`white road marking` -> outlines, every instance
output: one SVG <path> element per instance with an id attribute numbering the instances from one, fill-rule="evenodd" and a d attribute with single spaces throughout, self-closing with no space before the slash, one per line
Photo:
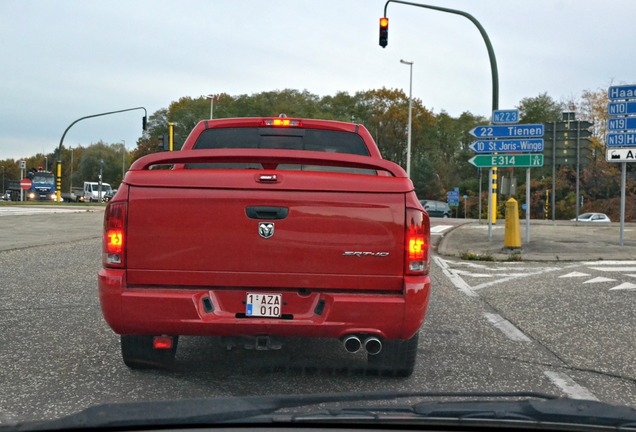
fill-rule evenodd
<path id="1" fill-rule="evenodd" d="M 20 216 L 40 214 L 61 213 L 70 213 L 87 212 L 90 207 L 75 207 L 77 208 L 69 207 L 28 207 L 17 206 L 11 207 L 0 208 L 0 216 Z"/>
<path id="2" fill-rule="evenodd" d="M 572 272 L 565 275 L 559 276 L 559 278 L 566 278 L 581 277 L 585 277 L 590 276 L 590 274 L 578 272 L 574 271 L 576 272 Z"/>
<path id="3" fill-rule="evenodd" d="M 446 261 L 437 256 L 433 258 L 436 264 L 440 267 L 442 271 L 456 288 L 461 292 L 465 294 L 470 297 L 478 297 L 477 293 L 475 293 L 467 283 L 458 275 L 453 272 L 449 267 Z"/>
<path id="4" fill-rule="evenodd" d="M 494 326 L 500 330 L 510 339 L 514 341 L 525 342 L 530 342 L 531 340 L 524 333 L 511 323 L 507 320 L 497 314 L 491 313 L 484 313 L 484 317 Z"/>
<path id="5" fill-rule="evenodd" d="M 594 394 L 584 387 L 576 383 L 574 380 L 564 373 L 549 371 L 544 371 L 544 373 L 549 380 L 556 386 L 562 390 L 567 396 L 574 399 L 598 401 L 599 400 Z"/>
<path id="6" fill-rule="evenodd" d="M 636 290 L 636 284 L 630 283 L 631 282 L 626 282 L 614 287 L 609 289 L 612 290 Z"/>
<path id="7" fill-rule="evenodd" d="M 536 272 L 526 273 L 518 275 L 507 277 L 493 281 L 480 284 L 471 288 L 474 290 L 478 290 L 487 287 L 495 285 L 501 283 L 525 277 L 534 276 L 542 274 L 557 271 L 562 269 L 560 268 L 553 268 L 549 267 Z"/>
<path id="8" fill-rule="evenodd" d="M 519 266 L 523 264 L 523 262 L 497 263 L 496 267 L 476 263 L 468 261 L 452 261 L 448 260 L 446 261 L 455 265 L 460 265 L 480 269 L 484 269 L 492 271 L 509 271 L 511 266 Z M 509 267 L 500 267 L 503 265 L 507 265 Z"/>
<path id="9" fill-rule="evenodd" d="M 632 261 L 624 260 L 625 261 L 617 260 L 609 260 L 607 261 L 593 261 L 583 262 L 580 264 L 587 266 L 605 266 L 626 265 L 636 265 L 636 261 Z"/>
<path id="10" fill-rule="evenodd" d="M 476 278 L 491 278 L 495 276 L 493 274 L 475 273 L 467 271 L 459 270 L 453 270 L 454 273 L 458 275 L 462 275 L 471 277 Z"/>
<path id="11" fill-rule="evenodd" d="M 591 269 L 606 272 L 613 272 L 611 271 L 620 272 L 636 272 L 636 267 L 588 267 Z"/>
<path id="12" fill-rule="evenodd" d="M 452 225 L 438 225 L 431 227 L 430 231 L 432 234 L 436 234 L 441 233 L 453 227 Z"/>
<path id="13" fill-rule="evenodd" d="M 607 282 L 616 281 L 616 279 L 607 278 L 603 277 L 597 277 L 584 282 L 582 283 L 586 284 L 593 283 L 598 283 Z"/>

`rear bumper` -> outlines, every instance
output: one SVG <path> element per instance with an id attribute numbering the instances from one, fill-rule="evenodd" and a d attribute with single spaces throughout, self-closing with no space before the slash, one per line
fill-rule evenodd
<path id="1" fill-rule="evenodd" d="M 105 320 L 117 334 L 155 334 L 221 336 L 254 336 L 263 335 L 285 337 L 337 338 L 350 334 L 372 334 L 385 339 L 409 339 L 417 332 L 423 323 L 430 294 L 430 280 L 429 276 L 405 277 L 404 293 L 344 293 L 318 290 L 305 294 L 295 290 L 281 290 L 273 289 L 261 292 L 282 293 L 282 318 L 244 318 L 246 293 L 255 291 L 242 288 L 217 290 L 198 287 L 173 289 L 152 286 L 127 288 L 124 270 L 102 269 L 98 277 L 100 302 Z"/>

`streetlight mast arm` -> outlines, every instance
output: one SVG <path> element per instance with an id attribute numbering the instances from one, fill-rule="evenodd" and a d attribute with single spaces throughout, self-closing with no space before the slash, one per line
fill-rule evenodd
<path id="1" fill-rule="evenodd" d="M 485 30 L 478 20 L 471 15 L 463 11 L 447 8 L 397 0 L 388 0 L 385 5 L 384 10 L 384 15 L 386 18 L 388 4 L 392 2 L 414 6 L 460 15 L 470 20 L 478 29 L 485 42 L 490 60 L 492 80 L 492 110 L 498 110 L 499 92 L 498 73 L 496 60 L 493 47 Z"/>

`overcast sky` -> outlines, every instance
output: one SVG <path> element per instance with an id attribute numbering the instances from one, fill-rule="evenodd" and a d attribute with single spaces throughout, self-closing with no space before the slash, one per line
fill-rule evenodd
<path id="1" fill-rule="evenodd" d="M 286 1 L 220 0 L 146 1 L 124 0 L 0 0 L 0 159 L 26 157 L 55 150 L 66 127 L 78 117 L 139 106 L 146 107 L 149 115 L 183 96 L 196 97 L 211 93 L 250 94 L 287 88 L 306 90 L 319 96 L 380 88 L 401 88 L 408 93 L 409 67 L 399 60 L 413 61 L 413 95 L 436 114 L 443 110 L 455 116 L 467 111 L 489 117 L 492 99 L 491 70 L 485 45 L 476 27 L 465 17 L 394 3 L 388 5 L 390 23 L 388 48 L 378 46 L 378 21 L 384 10 L 385 0 L 308 0 Z M 428 4 L 463 10 L 477 18 L 488 33 L 496 54 L 500 85 L 500 108 L 514 108 L 523 97 L 533 97 L 545 92 L 557 100 L 577 99 L 583 90 L 595 90 L 618 84 L 636 84 L 636 0 L 431 0 Z M 82 121 L 69 130 L 64 142 L 66 146 L 89 145 L 100 140 L 110 143 L 124 142 L 128 149 L 134 148 L 141 133 L 141 110 Z"/>

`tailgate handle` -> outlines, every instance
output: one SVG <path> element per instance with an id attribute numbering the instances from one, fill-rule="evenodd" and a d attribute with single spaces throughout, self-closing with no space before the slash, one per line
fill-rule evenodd
<path id="1" fill-rule="evenodd" d="M 256 206 L 251 207 L 246 207 L 246 214 L 249 218 L 256 219 L 274 220 L 283 219 L 287 217 L 288 213 L 288 208 L 282 207 Z"/>

